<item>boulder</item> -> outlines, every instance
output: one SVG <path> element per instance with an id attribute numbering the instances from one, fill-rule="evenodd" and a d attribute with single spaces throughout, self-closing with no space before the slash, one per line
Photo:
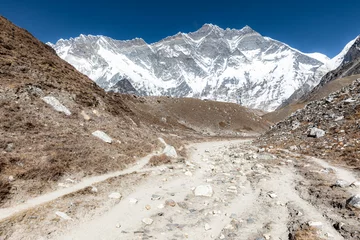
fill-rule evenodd
<path id="1" fill-rule="evenodd" d="M 194 191 L 195 196 L 199 196 L 210 197 L 213 195 L 213 190 L 211 186 L 212 185 L 200 185 L 196 187 Z"/>
<path id="2" fill-rule="evenodd" d="M 142 221 L 143 223 L 147 225 L 151 225 L 153 223 L 153 219 L 149 218 L 144 218 Z"/>
<path id="3" fill-rule="evenodd" d="M 316 127 L 310 129 L 310 133 L 308 135 L 309 137 L 313 137 L 318 138 L 325 136 L 325 131 L 318 128 L 314 128 Z"/>
<path id="4" fill-rule="evenodd" d="M 71 115 L 71 113 L 69 109 L 67 108 L 56 99 L 55 97 L 51 96 L 47 96 L 42 98 L 42 100 L 48 104 L 53 107 L 53 109 L 59 112 L 62 112 L 66 114 L 64 115 Z"/>
<path id="5" fill-rule="evenodd" d="M 113 141 L 111 137 L 110 137 L 105 133 L 102 131 L 96 130 L 98 131 L 93 132 L 92 135 L 98 138 L 107 143 L 112 143 L 112 141 Z"/>
<path id="6" fill-rule="evenodd" d="M 119 199 L 123 196 L 121 194 L 117 192 L 112 192 L 114 193 L 111 193 L 108 197 L 112 199 Z"/>
<path id="7" fill-rule="evenodd" d="M 54 213 L 56 214 L 56 215 L 64 219 L 65 220 L 71 220 L 71 216 L 70 218 L 66 213 L 58 211 Z"/>
<path id="8" fill-rule="evenodd" d="M 360 194 L 357 194 L 353 196 L 347 200 L 347 205 L 351 207 L 355 207 L 354 208 L 360 209 Z"/>

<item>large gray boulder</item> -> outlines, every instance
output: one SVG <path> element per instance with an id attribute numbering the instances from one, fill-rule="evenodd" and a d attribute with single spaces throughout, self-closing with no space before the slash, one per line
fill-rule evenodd
<path id="1" fill-rule="evenodd" d="M 311 137 L 319 138 L 325 136 L 325 131 L 315 127 L 314 127 L 310 129 L 310 132 L 308 136 Z"/>

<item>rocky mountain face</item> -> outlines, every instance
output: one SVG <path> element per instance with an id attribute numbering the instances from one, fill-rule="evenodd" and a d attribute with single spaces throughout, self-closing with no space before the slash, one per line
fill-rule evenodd
<path id="1" fill-rule="evenodd" d="M 326 159 L 332 159 L 339 162 L 348 164 L 350 166 L 359 167 L 360 151 L 359 147 L 360 131 L 360 77 L 350 85 L 339 90 L 320 100 L 311 102 L 303 109 L 297 111 L 286 119 L 278 123 L 259 140 L 262 145 L 267 146 L 271 145 L 300 152 L 305 154 L 317 156 Z"/>
<path id="2" fill-rule="evenodd" d="M 166 95 L 176 97 L 191 97 L 238 103 L 244 106 L 270 111 L 275 109 L 284 101 L 300 88 L 309 89 L 317 85 L 322 76 L 332 68 L 334 64 L 326 64 L 330 60 L 325 56 L 319 53 L 305 54 L 283 43 L 261 35 L 247 26 L 240 30 L 232 29 L 222 29 L 214 25 L 206 24 L 198 30 L 188 34 L 180 33 L 149 45 L 143 39 L 135 39 L 128 41 L 119 41 L 103 36 L 81 36 L 67 40 L 60 39 L 56 44 L 49 44 L 55 49 L 59 56 L 74 66 L 81 72 L 88 76 L 104 89 L 110 91 L 131 93 L 139 95 Z"/>
<path id="3" fill-rule="evenodd" d="M 302 87 L 297 90 L 285 101 L 277 108 L 280 109 L 288 105 L 299 101 L 304 102 L 316 95 L 322 87 L 326 84 L 334 80 L 343 78 L 354 75 L 360 73 L 360 36 L 359 36 L 348 43 L 340 53 L 332 59 L 327 62 L 326 65 L 328 69 L 334 69 L 323 76 L 320 81 L 319 84 L 314 87 L 309 86 L 306 84 Z"/>

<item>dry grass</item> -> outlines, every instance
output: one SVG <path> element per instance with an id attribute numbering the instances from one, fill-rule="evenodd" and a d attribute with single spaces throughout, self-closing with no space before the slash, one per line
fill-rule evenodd
<path id="1" fill-rule="evenodd" d="M 8 182 L 5 182 L 0 180 L 0 204 L 8 198 L 8 196 L 10 193 L 11 186 L 10 185 Z"/>
<path id="2" fill-rule="evenodd" d="M 163 154 L 159 155 L 155 155 L 150 158 L 149 163 L 150 166 L 159 166 L 164 164 L 168 164 L 171 163 L 171 158 L 165 155 L 166 154 Z"/>
<path id="3" fill-rule="evenodd" d="M 292 240 L 320 240 L 321 238 L 317 236 L 316 229 L 312 228 L 307 228 L 305 229 L 297 230 L 292 238 Z"/>

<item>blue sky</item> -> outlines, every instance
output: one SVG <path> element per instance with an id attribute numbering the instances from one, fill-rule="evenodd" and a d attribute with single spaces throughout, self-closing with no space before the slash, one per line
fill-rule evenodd
<path id="1" fill-rule="evenodd" d="M 261 34 L 286 43 L 304 52 L 320 52 L 332 57 L 342 50 L 346 43 L 360 34 L 360 0 L 344 0 L 340 1 L 328 0 L 304 0 L 300 1 L 282 0 L 275 1 L 267 0 L 249 0 L 245 1 L 237 0 L 198 1 L 194 0 L 171 1 L 159 0 L 135 0 L 123 1 L 107 0 L 89 1 L 64 0 L 60 1 L 38 0 L 0 0 L 0 13 L 19 26 L 25 28 L 42 41 L 56 42 L 60 38 L 76 37 L 82 33 L 95 35 L 99 34 L 122 40 L 140 37 L 149 43 L 155 42 L 167 36 L 175 34 L 180 31 L 185 32 L 195 31 L 205 23 L 212 23 L 224 28 L 241 28 L 247 24 Z"/>

